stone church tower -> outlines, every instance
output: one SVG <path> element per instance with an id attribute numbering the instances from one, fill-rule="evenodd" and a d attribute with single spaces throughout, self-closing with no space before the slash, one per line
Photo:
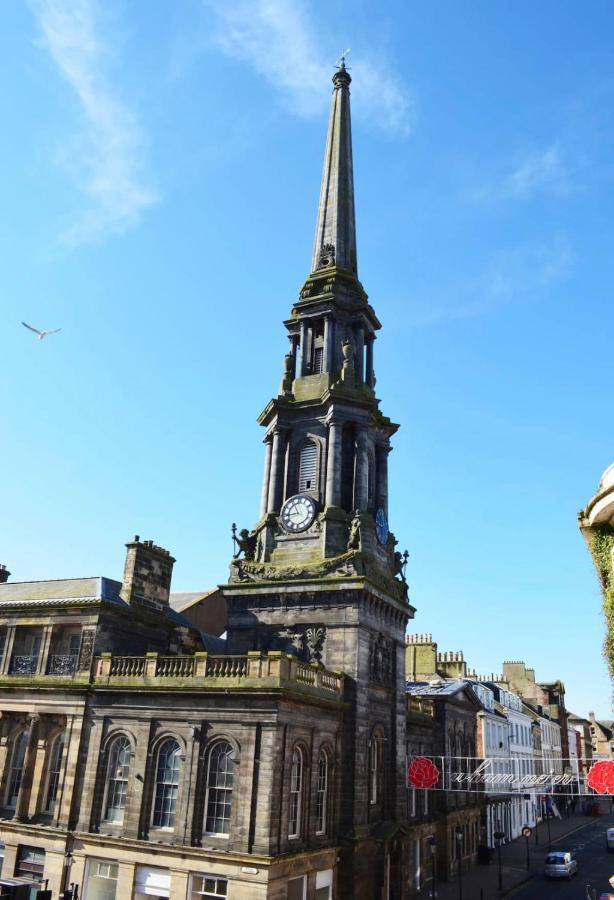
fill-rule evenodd
<path id="1" fill-rule="evenodd" d="M 344 674 L 346 687 L 343 741 L 338 750 L 338 770 L 341 776 L 339 897 L 373 897 L 398 861 L 390 857 L 383 835 L 393 835 L 406 817 L 405 746 L 406 701 L 404 652 L 406 624 L 415 612 L 408 601 L 403 558 L 388 525 L 388 459 L 391 437 L 399 427 L 381 412 L 375 391 L 374 342 L 381 325 L 358 278 L 350 114 L 350 76 L 343 63 L 333 77 L 333 90 L 311 271 L 285 324 L 290 344 L 278 393 L 258 417 L 266 432 L 260 515 L 253 531 L 243 530 L 238 541 L 239 551 L 231 563 L 229 583 L 222 588 L 228 607 L 228 653 L 279 650 Z"/>

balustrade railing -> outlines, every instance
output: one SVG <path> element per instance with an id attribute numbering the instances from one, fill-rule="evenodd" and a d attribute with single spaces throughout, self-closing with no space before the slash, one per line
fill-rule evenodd
<path id="1" fill-rule="evenodd" d="M 155 673 L 157 677 L 175 677 L 180 678 L 191 677 L 194 673 L 194 657 L 189 657 L 178 656 L 174 657 L 158 657 L 156 661 L 156 666 Z"/>
<path id="2" fill-rule="evenodd" d="M 145 675 L 146 657 L 122 657 L 112 656 L 111 662 L 109 675 L 114 676 L 133 677 Z"/>
<path id="3" fill-rule="evenodd" d="M 22 675 L 30 675 L 36 673 L 38 664 L 38 656 L 26 655 L 12 655 L 9 667 L 9 674 Z"/>
<path id="4" fill-rule="evenodd" d="M 77 656 L 73 654 L 54 654 L 49 656 L 47 668 L 47 674 L 54 675 L 71 675 L 77 670 Z"/>
<path id="5" fill-rule="evenodd" d="M 211 655 L 205 652 L 197 652 L 191 656 L 160 656 L 154 652 L 142 657 L 129 657 L 104 654 L 96 659 L 94 682 L 104 682 L 106 678 L 139 679 L 146 684 L 163 679 L 167 684 L 175 679 L 188 679 L 197 687 L 205 687 L 208 681 L 212 688 L 223 687 L 226 680 L 229 688 L 238 687 L 237 681 L 274 688 L 288 688 L 317 689 L 341 697 L 343 693 L 343 676 L 316 665 L 302 662 L 284 653 L 272 651 L 268 653 L 253 652 L 243 656 Z"/>

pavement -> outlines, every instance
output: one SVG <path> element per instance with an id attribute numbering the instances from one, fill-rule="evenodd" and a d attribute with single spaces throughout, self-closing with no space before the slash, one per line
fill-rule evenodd
<path id="1" fill-rule="evenodd" d="M 518 888 L 543 875 L 545 858 L 549 850 L 547 821 L 543 821 L 537 826 L 539 844 L 535 844 L 535 829 L 529 841 L 529 868 L 527 868 L 527 840 L 521 837 L 501 847 L 501 872 L 502 890 L 499 890 L 499 869 L 496 849 L 491 864 L 476 864 L 462 874 L 462 896 L 459 890 L 459 880 L 455 878 L 448 882 L 442 882 L 437 885 L 436 900 L 470 900 L 496 900 L 513 897 Z M 567 837 L 598 821 L 603 823 L 603 828 L 614 826 L 614 815 L 608 812 L 599 818 L 578 814 L 560 819 L 550 819 L 550 839 L 553 847 Z M 557 849 L 569 849 L 560 845 Z"/>

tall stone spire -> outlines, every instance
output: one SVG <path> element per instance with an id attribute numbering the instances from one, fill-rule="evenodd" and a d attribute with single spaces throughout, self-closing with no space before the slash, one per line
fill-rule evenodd
<path id="1" fill-rule="evenodd" d="M 351 78 L 342 59 L 340 67 L 333 76 L 333 93 L 330 112 L 312 265 L 313 272 L 325 266 L 336 265 L 357 275 L 357 264 L 352 153 L 349 86 Z"/>

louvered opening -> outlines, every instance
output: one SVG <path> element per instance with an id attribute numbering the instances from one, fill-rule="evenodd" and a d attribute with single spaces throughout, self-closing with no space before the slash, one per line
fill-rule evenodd
<path id="1" fill-rule="evenodd" d="M 323 347 L 316 347 L 314 350 L 313 362 L 313 366 L 312 368 L 313 374 L 320 374 L 323 370 L 323 362 L 324 352 Z"/>
<path id="2" fill-rule="evenodd" d="M 303 446 L 300 453 L 299 474 L 299 483 L 298 488 L 299 492 L 304 491 L 316 491 L 317 461 L 317 447 L 315 443 L 309 442 Z"/>

